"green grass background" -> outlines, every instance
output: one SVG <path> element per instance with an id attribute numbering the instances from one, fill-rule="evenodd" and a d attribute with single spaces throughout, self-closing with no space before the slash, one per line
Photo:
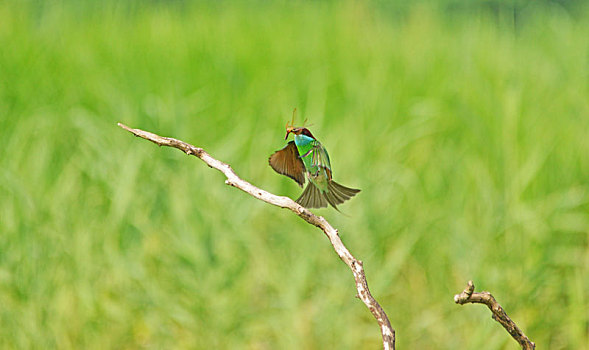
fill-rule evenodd
<path id="1" fill-rule="evenodd" d="M 489 290 L 540 349 L 589 349 L 589 13 L 582 7 L 570 12 L 557 5 L 524 5 L 515 20 L 509 10 L 493 11 L 455 7 L 451 12 L 438 3 L 420 1 L 417 5 L 355 2 L 221 3 L 150 2 L 144 3 L 0 2 L 0 347 L 10 349 L 225 349 L 376 349 L 382 346 L 379 330 L 371 314 L 357 298 L 350 270 L 340 261 L 324 235 L 289 212 L 267 205 L 223 184 L 224 177 L 195 158 L 135 138 L 116 126 L 117 122 L 186 140 L 231 164 L 241 177 L 271 192 L 296 198 L 301 191 L 294 182 L 273 172 L 267 165 L 267 156 L 284 145 L 284 126 L 294 107 L 313 124 L 311 130 L 330 152 L 336 181 L 363 191 L 341 208 L 349 217 L 329 209 L 315 210 L 334 225 L 353 254 L 363 260 L 372 293 L 388 313 L 401 349 L 515 349 L 519 348 L 482 305 L 456 306 L 452 298 L 473 278 L 478 290 Z"/>

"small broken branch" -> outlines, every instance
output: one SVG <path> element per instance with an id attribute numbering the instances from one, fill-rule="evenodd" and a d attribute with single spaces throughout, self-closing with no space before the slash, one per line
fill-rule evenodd
<path id="1" fill-rule="evenodd" d="M 517 326 L 508 316 L 502 307 L 490 293 L 485 291 L 478 293 L 474 293 L 474 289 L 475 287 L 473 282 L 469 281 L 463 292 L 454 296 L 455 303 L 462 305 L 469 303 L 476 303 L 485 304 L 492 311 L 492 318 L 501 324 L 508 332 L 520 345 L 523 350 L 535 350 L 535 343 L 530 340 Z"/>
<path id="2" fill-rule="evenodd" d="M 202 149 L 174 138 L 164 137 L 138 129 L 134 129 L 118 122 L 118 126 L 137 136 L 150 141 L 160 146 L 166 146 L 176 148 L 189 155 L 193 155 L 201 159 L 210 167 L 220 171 L 227 177 L 226 184 L 237 188 L 264 202 L 290 210 L 307 222 L 321 229 L 329 239 L 334 249 L 342 261 L 347 264 L 352 271 L 355 281 L 358 296 L 374 316 L 380 326 L 384 350 L 395 349 L 395 333 L 386 314 L 378 302 L 374 299 L 369 290 L 366 279 L 362 261 L 356 259 L 345 246 L 338 235 L 338 231 L 334 228 L 322 217 L 314 214 L 288 197 L 278 196 L 257 187 L 238 177 L 230 166 L 212 157 Z"/>

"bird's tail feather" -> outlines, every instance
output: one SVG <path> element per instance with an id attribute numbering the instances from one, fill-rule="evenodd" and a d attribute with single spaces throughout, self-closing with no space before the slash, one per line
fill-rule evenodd
<path id="1" fill-rule="evenodd" d="M 328 203 L 338 211 L 337 205 L 342 203 L 356 195 L 361 190 L 349 188 L 339 184 L 334 181 L 328 181 L 328 192 L 322 193 L 313 183 L 309 182 L 303 193 L 296 202 L 307 208 L 320 208 L 327 207 Z"/>
<path id="2" fill-rule="evenodd" d="M 332 180 L 328 184 L 328 192 L 323 194 L 331 206 L 338 210 L 337 205 L 342 203 L 356 195 L 361 190 L 349 188 L 339 184 Z"/>
<path id="3" fill-rule="evenodd" d="M 320 208 L 327 207 L 327 202 L 321 192 L 310 180 L 305 189 L 301 195 L 296 201 L 296 202 L 304 207 L 309 208 Z"/>

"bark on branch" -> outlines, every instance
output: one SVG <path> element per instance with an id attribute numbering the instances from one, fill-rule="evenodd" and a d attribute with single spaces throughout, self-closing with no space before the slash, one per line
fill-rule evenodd
<path id="1" fill-rule="evenodd" d="M 476 303 L 485 304 L 492 311 L 492 318 L 501 324 L 507 331 L 520 345 L 523 350 L 535 350 L 535 343 L 530 340 L 517 326 L 508 316 L 504 310 L 490 293 L 485 291 L 478 293 L 474 293 L 474 282 L 469 281 L 465 290 L 461 293 L 454 296 L 455 303 L 462 305 L 469 303 Z"/>
<path id="2" fill-rule="evenodd" d="M 329 239 L 334 249 L 342 261 L 347 264 L 352 271 L 355 281 L 358 296 L 374 316 L 378 323 L 381 331 L 384 349 L 395 349 L 395 333 L 385 312 L 369 291 L 362 261 L 356 259 L 343 244 L 336 229 L 329 224 L 323 217 L 317 216 L 304 207 L 298 204 L 288 197 L 278 196 L 257 187 L 238 177 L 230 166 L 212 157 L 202 149 L 174 138 L 164 137 L 138 129 L 134 129 L 118 122 L 118 126 L 132 133 L 136 136 L 146 139 L 160 146 L 166 146 L 176 148 L 189 155 L 193 155 L 201 159 L 210 167 L 220 171 L 227 177 L 226 184 L 237 188 L 264 202 L 290 210 L 307 222 L 321 229 Z"/>

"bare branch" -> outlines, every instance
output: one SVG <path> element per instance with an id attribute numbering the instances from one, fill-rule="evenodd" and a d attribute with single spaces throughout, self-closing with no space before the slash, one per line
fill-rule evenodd
<path id="1" fill-rule="evenodd" d="M 212 157 L 202 149 L 173 138 L 164 137 L 138 129 L 133 129 L 118 122 L 118 126 L 132 133 L 136 136 L 146 139 L 160 146 L 166 146 L 179 149 L 189 155 L 193 155 L 201 159 L 210 167 L 220 171 L 227 177 L 226 184 L 237 188 L 267 203 L 290 210 L 307 222 L 321 229 L 329 239 L 334 249 L 342 261 L 347 264 L 352 271 L 355 280 L 358 296 L 364 303 L 378 322 L 382 336 L 384 349 L 395 349 L 395 333 L 385 312 L 371 294 L 368 287 L 362 261 L 356 259 L 345 246 L 338 235 L 338 231 L 334 228 L 322 217 L 314 214 L 288 197 L 278 196 L 257 187 L 238 177 L 230 166 Z"/>
<path id="2" fill-rule="evenodd" d="M 520 345 L 523 350 L 535 350 L 535 343 L 530 340 L 517 326 L 508 316 L 504 310 L 490 293 L 485 291 L 478 293 L 474 293 L 474 289 L 475 287 L 473 282 L 469 281 L 465 290 L 461 293 L 454 296 L 455 303 L 462 305 L 469 303 L 476 303 L 485 304 L 492 312 L 492 318 L 501 324 L 508 332 Z"/>

